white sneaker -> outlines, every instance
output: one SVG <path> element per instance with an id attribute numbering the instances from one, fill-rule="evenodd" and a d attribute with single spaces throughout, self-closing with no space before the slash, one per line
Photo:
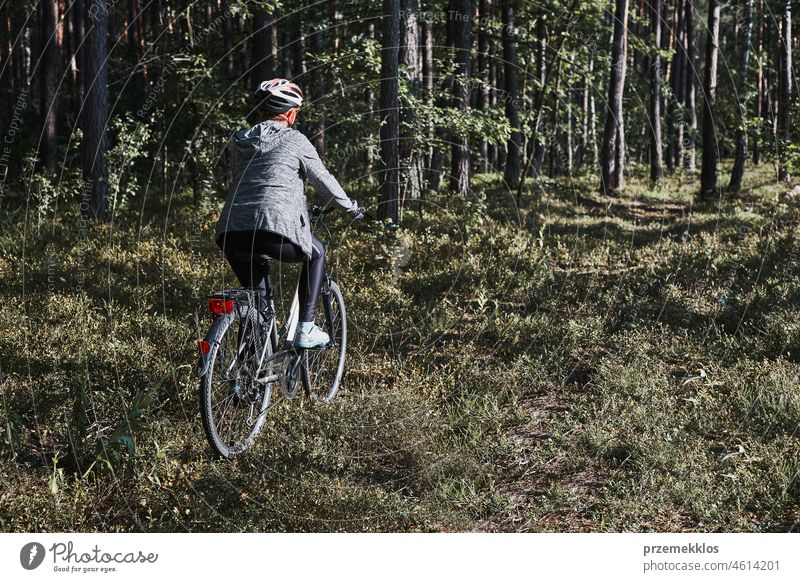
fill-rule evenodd
<path id="1" fill-rule="evenodd" d="M 315 325 L 307 332 L 303 332 L 298 327 L 293 344 L 295 347 L 306 348 L 312 348 L 327 345 L 330 341 L 328 334 Z"/>

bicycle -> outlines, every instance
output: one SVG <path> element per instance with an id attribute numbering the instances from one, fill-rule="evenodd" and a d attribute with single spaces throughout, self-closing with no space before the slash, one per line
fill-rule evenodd
<path id="1" fill-rule="evenodd" d="M 250 447 L 263 428 L 275 385 L 280 384 L 284 398 L 291 399 L 297 397 L 301 384 L 307 397 L 329 404 L 337 393 L 344 375 L 347 340 L 347 320 L 344 300 L 340 289 L 326 269 L 314 320 L 329 334 L 329 344 L 318 348 L 304 349 L 292 345 L 298 320 L 300 303 L 296 287 L 287 320 L 279 329 L 269 270 L 270 256 L 251 254 L 234 255 L 234 260 L 255 261 L 265 269 L 268 309 L 261 311 L 255 290 L 241 287 L 211 293 L 208 297 L 208 307 L 214 318 L 209 333 L 199 342 L 200 360 L 196 373 L 200 379 L 199 396 L 203 426 L 212 449 L 227 460 L 237 457 Z M 330 236 L 330 231 L 324 223 L 324 216 L 334 209 L 311 206 L 308 211 L 314 228 L 324 227 Z"/>

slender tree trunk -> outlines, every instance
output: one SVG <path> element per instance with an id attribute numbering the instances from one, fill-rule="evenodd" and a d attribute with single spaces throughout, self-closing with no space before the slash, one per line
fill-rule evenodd
<path id="1" fill-rule="evenodd" d="M 650 159 L 650 176 L 652 184 L 657 184 L 662 176 L 662 147 L 661 124 L 661 55 L 657 52 L 653 55 L 651 73 L 650 100 L 650 121 L 652 129 L 651 136 Z M 661 10 L 661 0 L 652 0 L 651 7 L 652 30 L 654 37 L 654 43 L 656 47 L 661 47 Z"/>
<path id="2" fill-rule="evenodd" d="M 601 190 L 610 194 L 624 188 L 624 144 L 623 99 L 625 79 L 628 0 L 615 0 L 615 12 L 612 47 L 612 64 L 609 81 L 608 98 L 608 108 L 605 122 L 600 155 L 601 170 L 602 174 Z"/>
<path id="3" fill-rule="evenodd" d="M 128 12 L 128 25 L 127 32 L 129 64 L 131 68 L 132 82 L 132 86 L 134 98 L 134 103 L 140 103 L 143 98 L 145 90 L 145 66 L 142 62 L 143 50 L 143 39 L 140 34 L 141 18 L 137 0 L 128 0 L 127 4 Z"/>
<path id="4" fill-rule="evenodd" d="M 574 166 L 573 122 L 573 106 L 572 99 L 573 93 L 571 90 L 568 95 L 567 106 L 567 122 L 566 126 L 567 138 L 567 175 L 572 177 Z"/>
<path id="5" fill-rule="evenodd" d="M 685 33 L 687 57 L 687 65 L 684 72 L 685 76 L 684 88 L 685 94 L 685 107 L 688 118 L 688 127 L 685 132 L 683 154 L 683 165 L 686 170 L 693 172 L 696 168 L 696 151 L 697 119 L 695 70 L 694 13 L 693 0 L 686 0 L 684 8 Z"/>
<path id="6" fill-rule="evenodd" d="M 550 153 L 549 160 L 548 174 L 550 178 L 554 178 L 556 173 L 558 158 L 559 145 L 558 138 L 558 122 L 561 97 L 560 95 L 562 79 L 562 71 L 563 61 L 559 61 L 556 77 L 556 81 L 553 94 L 553 104 L 551 108 L 552 115 L 551 120 L 551 128 L 549 134 Z"/>
<path id="7" fill-rule="evenodd" d="M 769 140 L 776 159 L 780 156 L 780 148 L 778 143 L 777 128 L 777 123 L 778 111 L 776 79 L 779 75 L 775 69 L 779 66 L 779 31 L 778 34 L 769 34 L 765 39 L 765 55 L 774 55 L 778 52 L 778 57 L 775 61 L 775 66 L 765 68 L 764 91 L 764 101 L 762 107 L 765 117 L 765 125 L 764 130 L 765 134 L 769 136 Z"/>
<path id="8" fill-rule="evenodd" d="M 293 45 L 294 54 L 292 59 L 293 61 L 292 72 L 295 78 L 303 78 L 307 73 L 307 68 L 305 60 L 305 26 L 302 14 L 298 14 L 295 27 L 295 39 Z M 374 24 L 372 24 L 373 28 L 373 38 L 374 36 Z"/>
<path id="9" fill-rule="evenodd" d="M 742 181 L 746 160 L 748 156 L 747 147 L 747 131 L 749 96 L 749 79 L 748 75 L 749 69 L 750 52 L 752 40 L 752 26 L 753 0 L 744 0 L 745 8 L 743 25 L 743 36 L 740 73 L 741 79 L 738 89 L 742 97 L 740 105 L 741 123 L 737 129 L 735 158 L 728 188 L 732 193 L 737 194 L 741 191 Z"/>
<path id="10" fill-rule="evenodd" d="M 253 17 L 253 28 L 252 59 L 251 66 L 252 76 L 251 83 L 254 90 L 263 81 L 271 79 L 275 77 L 275 63 L 273 57 L 273 35 L 274 27 L 271 22 L 271 19 L 263 9 L 255 9 Z"/>
<path id="11" fill-rule="evenodd" d="M 163 28 L 163 22 L 161 4 L 161 0 L 152 0 L 149 4 L 150 8 L 150 21 L 152 30 L 155 31 L 156 37 Z"/>
<path id="12" fill-rule="evenodd" d="M 539 80 L 540 86 L 539 90 L 542 94 L 539 100 L 543 101 L 547 83 L 547 14 L 540 14 L 537 20 L 537 76 Z M 533 157 L 533 166 L 534 174 L 538 176 L 541 172 L 545 154 L 545 144 L 542 142 L 540 134 L 541 120 L 541 111 L 537 111 L 534 123 L 534 130 L 531 137 L 533 149 L 532 153 Z"/>
<path id="13" fill-rule="evenodd" d="M 687 130 L 686 123 L 686 98 L 687 92 L 686 83 L 689 64 L 687 56 L 687 38 L 685 6 L 683 0 L 677 0 L 677 34 L 678 38 L 677 51 L 680 57 L 676 62 L 675 79 L 675 93 L 673 97 L 680 105 L 676 120 L 673 156 L 674 165 L 676 168 L 682 165 Z"/>
<path id="14" fill-rule="evenodd" d="M 451 143 L 451 135 L 440 125 L 434 129 L 434 144 L 431 161 L 430 186 L 434 191 L 439 189 L 442 178 L 446 175 L 445 171 L 446 145 Z M 452 106 L 452 95 L 454 87 L 454 77 L 448 70 L 448 74 L 440 75 L 440 86 L 435 99 L 436 106 L 443 109 Z M 450 48 L 455 45 L 453 16 L 449 13 L 446 23 L 446 41 L 444 46 Z"/>
<path id="15" fill-rule="evenodd" d="M 107 4 L 107 9 L 92 10 L 87 6 L 87 20 L 89 45 L 86 52 L 86 98 L 84 115 L 84 138 L 82 143 L 83 177 L 85 182 L 83 195 L 87 198 L 81 202 L 81 210 L 84 215 L 96 219 L 105 220 L 108 216 L 107 196 L 108 192 L 108 176 L 107 157 L 108 145 L 107 124 L 108 120 L 107 51 L 107 22 L 114 7 Z"/>
<path id="16" fill-rule="evenodd" d="M 678 163 L 675 156 L 676 148 L 676 115 L 679 109 L 681 96 L 677 91 L 676 82 L 676 73 L 681 55 L 680 41 L 681 33 L 677 26 L 679 5 L 674 7 L 672 20 L 669 19 L 670 7 L 668 2 L 663 5 L 663 15 L 664 22 L 670 22 L 669 28 L 671 33 L 663 36 L 661 45 L 662 50 L 674 51 L 671 62 L 667 62 L 665 68 L 665 79 L 668 85 L 670 93 L 670 98 L 667 104 L 666 119 L 667 148 L 666 153 L 667 172 L 672 173 Z"/>
<path id="17" fill-rule="evenodd" d="M 383 33 L 381 55 L 381 76 L 380 113 L 383 122 L 380 130 L 382 171 L 381 188 L 381 200 L 378 213 L 381 219 L 391 219 L 395 224 L 399 222 L 399 116 L 399 90 L 398 83 L 400 24 L 400 0 L 383 0 Z"/>
<path id="18" fill-rule="evenodd" d="M 478 96 L 478 108 L 483 114 L 487 114 L 489 110 L 490 95 L 489 66 L 491 41 L 486 24 L 492 19 L 492 0 L 479 0 L 479 20 L 481 24 L 478 39 L 478 73 L 482 84 Z M 488 143 L 486 139 L 481 139 L 479 145 L 479 166 L 480 172 L 485 173 L 489 171 L 489 164 Z"/>
<path id="19" fill-rule="evenodd" d="M 15 10 L 10 3 L 5 6 L 8 12 L 9 28 L 9 36 L 7 46 L 8 55 L 11 60 L 12 90 L 12 95 L 17 95 L 23 86 L 20 62 L 21 48 L 19 39 L 18 19 Z M 9 104 L 9 111 L 14 108 Z M 16 40 L 17 46 L 13 44 Z"/>
<path id="20" fill-rule="evenodd" d="M 376 156 L 373 147 L 367 147 L 364 154 L 366 168 L 365 175 L 370 185 L 374 184 L 374 168 L 376 160 Z M 373 84 L 367 84 L 365 91 L 365 97 L 369 119 L 370 121 L 374 119 L 375 115 L 375 94 Z M 374 21 L 370 21 L 367 26 L 367 33 L 369 38 L 373 40 L 376 38 L 376 30 Z"/>
<path id="21" fill-rule="evenodd" d="M 513 7 L 510 0 L 502 0 L 502 29 L 505 90 L 505 110 L 512 132 L 507 144 L 504 177 L 512 189 L 517 185 L 520 177 L 521 155 L 521 137 L 518 106 L 518 81 Z"/>
<path id="22" fill-rule="evenodd" d="M 279 36 L 278 27 L 276 23 L 276 18 L 274 14 L 270 14 L 268 18 L 269 18 L 268 36 L 269 40 L 268 50 L 269 70 L 273 78 L 278 76 L 279 61 L 278 56 L 279 42 L 278 40 Z"/>
<path id="23" fill-rule="evenodd" d="M 596 101 L 593 91 L 590 96 L 590 135 L 591 139 L 593 156 L 592 160 L 594 166 L 598 166 L 600 162 L 599 147 L 597 136 L 597 122 Z M 593 73 L 594 60 L 590 59 L 590 73 Z"/>
<path id="24" fill-rule="evenodd" d="M 14 75 L 13 58 L 13 41 L 14 37 L 12 28 L 12 9 L 10 3 L 4 3 L 0 9 L 0 18 L 2 18 L 2 26 L 0 29 L 0 62 L 3 62 L 7 71 L 6 75 L 10 77 L 8 100 L 14 99 L 16 95 L 16 79 Z"/>
<path id="25" fill-rule="evenodd" d="M 291 79 L 293 78 L 292 56 L 291 36 L 289 30 L 283 29 L 280 33 L 280 45 L 278 54 L 280 66 L 279 68 L 280 72 L 279 73 L 282 78 Z"/>
<path id="26" fill-rule="evenodd" d="M 415 142 L 418 129 L 417 115 L 410 102 L 403 104 L 401 111 L 400 158 L 404 164 L 401 199 L 418 200 L 422 191 L 423 169 L 422 153 L 417 151 Z M 418 0 L 401 0 L 401 31 L 400 62 L 404 67 L 409 92 L 416 98 L 420 97 L 421 86 L 419 64 L 419 44 Z"/>
<path id="27" fill-rule="evenodd" d="M 41 25 L 40 40 L 42 44 L 40 65 L 42 130 L 41 141 L 42 163 L 44 167 L 51 176 L 56 172 L 58 104 L 56 88 L 58 77 L 59 54 L 60 50 L 57 32 L 58 20 L 58 4 L 56 0 L 46 0 L 41 3 Z"/>
<path id="28" fill-rule="evenodd" d="M 759 23 L 758 42 L 757 63 L 758 67 L 757 71 L 756 88 L 756 93 L 754 107 L 754 114 L 755 118 L 760 119 L 764 114 L 762 109 L 764 89 L 764 74 L 762 61 L 763 55 L 764 24 L 765 20 L 763 12 L 763 8 L 764 0 L 759 0 Z M 753 164 L 758 166 L 761 162 L 761 157 L 760 138 L 761 128 L 757 127 L 753 132 Z"/>
<path id="29" fill-rule="evenodd" d="M 422 31 L 423 41 L 422 54 L 422 69 L 425 99 L 429 107 L 433 105 L 434 77 L 433 45 L 432 28 L 429 20 L 426 18 L 422 20 Z M 434 147 L 429 145 L 426 152 L 425 166 L 426 172 L 426 181 L 430 184 L 432 177 L 431 169 Z M 429 144 L 433 138 L 433 129 L 429 124 L 426 131 Z"/>
<path id="30" fill-rule="evenodd" d="M 470 102 L 470 86 L 469 81 L 471 65 L 471 54 L 472 5 L 471 0 L 451 0 L 451 8 L 450 15 L 453 19 L 453 44 L 455 52 L 456 77 L 453 84 L 453 96 L 455 106 L 461 110 L 464 115 L 468 113 Z M 470 187 L 470 161 L 469 138 L 466 133 L 462 135 L 455 134 L 452 139 L 451 156 L 451 168 L 450 185 L 452 190 L 459 195 L 465 197 L 469 195 Z"/>
<path id="31" fill-rule="evenodd" d="M 85 54 L 87 45 L 85 23 L 85 13 L 84 0 L 75 0 L 71 10 L 73 21 L 73 30 L 74 34 L 73 47 L 73 53 L 71 59 L 73 65 L 75 69 L 75 91 L 73 96 L 72 107 L 75 117 L 75 127 L 82 127 L 82 121 L 81 117 L 84 104 L 85 90 L 84 74 L 85 64 Z"/>
<path id="32" fill-rule="evenodd" d="M 74 97 L 77 90 L 76 83 L 77 64 L 74 59 L 74 45 L 76 38 L 74 27 L 74 19 L 72 13 L 74 7 L 67 4 L 66 0 L 61 0 L 60 12 L 63 16 L 63 20 L 61 28 L 63 32 L 61 44 L 61 62 L 65 69 L 61 91 L 68 90 L 71 101 Z M 12 77 L 12 90 L 13 88 L 13 75 Z M 70 101 L 70 106 L 74 103 L 75 102 Z M 69 84 L 65 83 L 69 79 Z M 71 107 L 69 112 L 73 111 Z"/>
<path id="33" fill-rule="evenodd" d="M 229 11 L 227 0 L 222 3 L 222 12 L 223 16 L 222 27 L 223 38 L 225 54 L 225 71 L 227 79 L 232 79 L 236 76 L 235 53 L 232 40 L 233 34 L 232 18 Z"/>
<path id="34" fill-rule="evenodd" d="M 576 161 L 576 165 L 578 172 L 583 166 L 587 156 L 590 135 L 589 126 L 590 121 L 591 75 L 593 64 L 593 57 L 589 57 L 588 71 L 584 78 L 584 82 L 582 90 L 582 96 L 581 109 L 582 113 L 581 130 L 581 140 L 577 152 Z"/>
<path id="35" fill-rule="evenodd" d="M 720 5 L 719 0 L 709 0 L 709 8 L 707 25 L 708 31 L 706 51 L 706 65 L 704 85 L 704 100 L 702 136 L 703 144 L 701 176 L 701 196 L 713 196 L 717 190 L 717 164 L 718 160 L 715 111 L 716 107 L 717 72 L 719 37 L 720 15 Z"/>
<path id="36" fill-rule="evenodd" d="M 325 114 L 322 104 L 329 85 L 326 81 L 325 72 L 320 66 L 312 67 L 314 73 L 311 80 L 312 84 L 310 94 L 313 107 L 315 111 L 315 119 L 312 131 L 312 136 L 311 140 L 320 156 L 324 161 L 326 136 L 326 121 Z M 310 53 L 317 56 L 322 55 L 324 50 L 323 45 L 323 29 L 317 28 L 309 34 Z"/>
<path id="37" fill-rule="evenodd" d="M 329 0 L 328 6 L 329 10 L 329 25 L 331 33 L 331 48 L 334 55 L 338 54 L 340 38 L 340 32 L 338 29 L 337 6 L 337 0 Z"/>
<path id="38" fill-rule="evenodd" d="M 792 93 L 792 36 L 791 13 L 791 0 L 785 0 L 781 23 L 781 37 L 778 49 L 780 53 L 780 66 L 778 84 L 779 103 L 778 118 L 778 135 L 780 142 L 778 177 L 780 181 L 786 182 L 790 181 L 789 158 L 789 147 L 791 143 L 791 130 L 790 109 Z"/>

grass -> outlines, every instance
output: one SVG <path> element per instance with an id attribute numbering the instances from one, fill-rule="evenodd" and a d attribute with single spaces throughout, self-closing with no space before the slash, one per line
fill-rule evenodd
<path id="1" fill-rule="evenodd" d="M 421 212 L 407 211 L 400 231 L 333 224 L 338 241 L 328 254 L 346 297 L 352 331 L 345 384 L 331 407 L 298 400 L 276 408 L 252 453 L 231 464 L 211 457 L 201 429 L 193 372 L 196 345 L 210 322 L 203 305 L 206 293 L 233 283 L 211 240 L 217 200 L 194 208 L 187 197 L 120 212 L 112 225 L 86 225 L 65 205 L 38 225 L 27 223 L 24 206 L 6 208 L 0 233 L 0 278 L 5 292 L 0 314 L 0 456 L 0 530 L 11 531 L 780 531 L 796 529 L 800 515 L 800 389 L 800 273 L 796 232 L 800 202 L 775 185 L 769 169 L 758 169 L 747 175 L 745 192 L 736 200 L 694 202 L 691 179 L 676 175 L 654 190 L 632 177 L 624 195 L 612 199 L 597 194 L 588 179 L 541 181 L 523 199 L 520 209 L 495 175 L 479 176 L 470 201 L 430 194 Z M 279 298 L 286 303 L 295 271 L 291 268 L 276 277 Z"/>

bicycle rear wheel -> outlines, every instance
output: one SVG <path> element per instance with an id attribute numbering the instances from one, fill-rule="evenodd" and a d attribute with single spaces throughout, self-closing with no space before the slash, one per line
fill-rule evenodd
<path id="1" fill-rule="evenodd" d="M 205 432 L 211 446 L 217 454 L 228 459 L 238 456 L 248 448 L 263 428 L 271 395 L 271 383 L 257 381 L 273 374 L 274 362 L 266 362 L 259 371 L 258 366 L 272 355 L 272 347 L 268 333 L 262 333 L 260 317 L 253 305 L 237 307 L 227 318 L 227 325 L 212 345 L 208 370 L 200 381 L 201 415 Z"/>
<path id="2" fill-rule="evenodd" d="M 347 341 L 347 319 L 343 296 L 337 284 L 331 280 L 327 280 L 323 285 L 315 316 L 316 324 L 326 331 L 331 339 L 327 347 L 305 350 L 301 372 L 303 384 L 306 394 L 314 399 L 319 399 L 326 403 L 330 402 L 336 394 L 340 386 L 344 372 Z"/>

